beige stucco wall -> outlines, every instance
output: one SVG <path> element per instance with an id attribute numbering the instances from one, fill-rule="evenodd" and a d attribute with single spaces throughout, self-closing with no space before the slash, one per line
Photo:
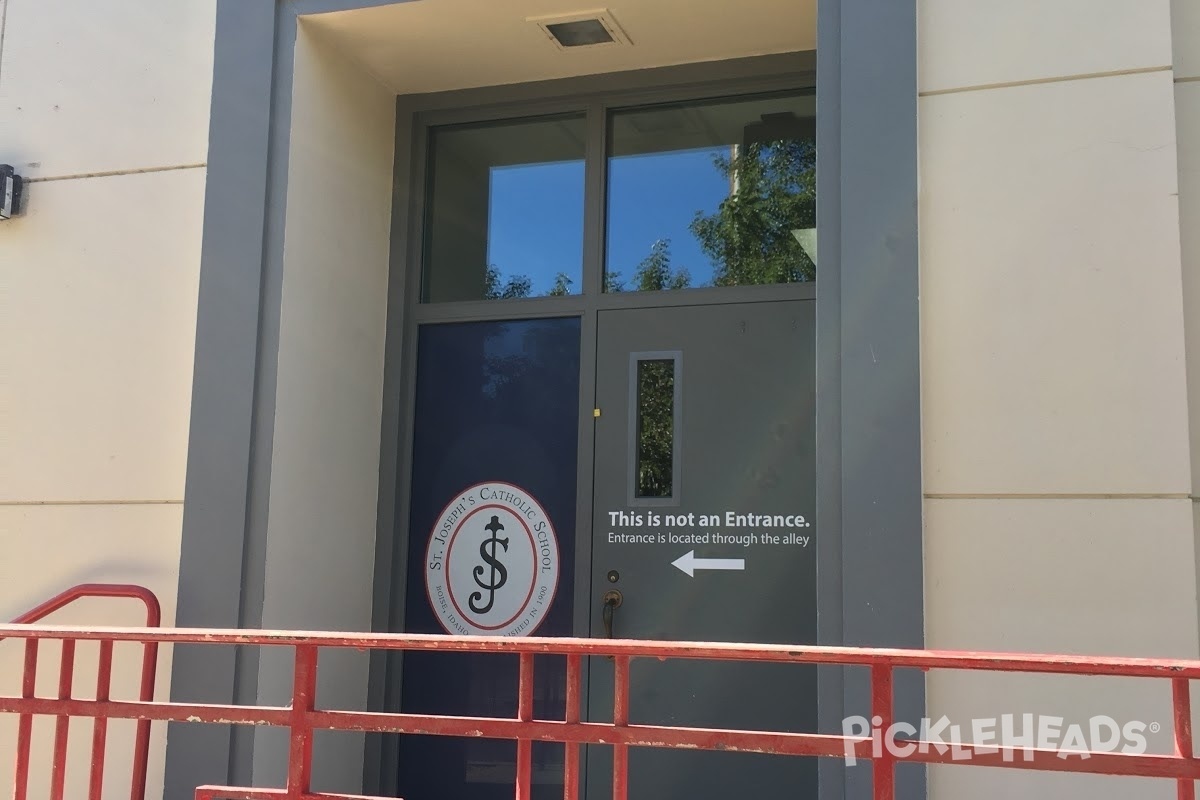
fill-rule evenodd
<path id="1" fill-rule="evenodd" d="M 1176 143 L 1176 105 L 1182 107 L 1187 85 L 1176 83 L 1182 56 L 1173 53 L 1170 0 L 1021 0 L 1005 3 L 920 0 L 920 180 L 922 361 L 927 643 L 932 647 L 1191 657 L 1197 656 L 1196 580 L 1180 240 L 1180 169 L 1190 158 Z M 934 673 L 928 679 L 929 714 L 963 720 L 1024 712 L 1084 721 L 1095 713 L 1162 724 L 1150 747 L 1170 751 L 1169 689 L 1135 683 L 1030 678 L 980 678 Z M 1086 778 L 948 767 L 931 770 L 931 798 L 1061 796 L 1099 798 L 1175 796 L 1170 783 Z M 1193 17 L 1195 0 L 1176 0 Z"/>
<path id="2" fill-rule="evenodd" d="M 347 58 L 302 19 L 296 43 L 277 383 L 262 623 L 265 628 L 321 630 L 371 630 L 388 281 L 396 96 Z M 324 706 L 343 709 L 366 709 L 368 660 L 366 653 L 331 653 L 321 658 L 318 693 Z M 363 737 L 347 734 L 319 738 L 313 776 L 318 790 L 361 792 Z M 263 652 L 258 675 L 259 703 L 284 705 L 291 700 L 291 654 L 277 649 Z M 288 741 L 280 732 L 262 730 L 257 733 L 254 760 L 255 786 L 283 785 Z"/>
<path id="3" fill-rule="evenodd" d="M 29 179 L 26 216 L 0 225 L 0 619 L 9 619 L 66 588 L 85 581 L 131 582 L 150 586 L 161 599 L 168 624 L 174 618 L 191 378 L 216 0 L 0 0 L 0 158 Z M 67 623 L 139 624 L 144 619 L 134 605 L 108 601 L 85 604 L 50 620 Z M 130 727 L 114 726 L 109 737 L 109 791 L 128 794 Z M 30 797 L 46 796 L 50 723 L 36 726 L 38 752 Z M 0 642 L 0 686 L 5 693 L 19 688 L 20 644 Z M 136 696 L 136 654 L 117 651 L 114 697 Z M 11 786 L 14 720 L 0 720 L 0 786 Z M 86 697 L 94 690 L 95 649 L 82 647 L 74 687 Z M 91 725 L 78 722 L 72 729 L 74 764 L 85 764 Z M 45 648 L 41 690 L 51 694 L 57 671 L 57 648 Z M 161 791 L 161 725 L 151 764 L 151 797 Z M 86 768 L 68 771 L 68 797 L 83 796 Z M 161 676 L 168 675 L 169 653 L 164 653 Z M 164 678 L 158 683 L 163 698 L 170 682 Z"/>

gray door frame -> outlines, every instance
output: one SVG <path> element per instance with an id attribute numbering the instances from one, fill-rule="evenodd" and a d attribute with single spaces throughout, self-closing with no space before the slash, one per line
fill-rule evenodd
<path id="1" fill-rule="evenodd" d="M 815 90 L 815 61 L 809 52 L 709 64 L 398 98 L 396 187 L 404 196 L 394 212 L 392 251 L 404 257 L 393 264 L 392 279 L 405 284 L 401 305 L 389 307 L 385 386 L 396 386 L 399 394 L 385 396 L 383 429 L 388 469 L 381 470 L 379 522 L 376 553 L 376 610 L 373 626 L 378 630 L 400 630 L 405 614 L 410 473 L 418 329 L 425 324 L 570 316 L 581 318 L 579 420 L 591 420 L 595 400 L 596 336 L 599 311 L 813 299 L 817 291 L 815 284 L 705 288 L 678 291 L 602 293 L 608 118 L 613 109 L 677 102 Z M 586 114 L 587 143 L 582 294 L 559 297 L 431 303 L 419 302 L 430 131 L 438 126 L 516 120 L 568 113 Z M 577 487 L 575 531 L 592 529 L 594 441 L 592 427 L 582 423 L 577 444 Z M 372 707 L 399 710 L 402 654 L 378 654 L 372 659 L 370 702 Z M 370 791 L 396 794 L 397 747 L 391 737 L 371 737 L 368 748 L 366 779 Z M 576 547 L 573 630 L 584 637 L 589 629 L 591 546 Z"/>
<path id="2" fill-rule="evenodd" d="M 918 647 L 923 644 L 923 601 L 918 310 L 916 0 L 822 0 L 818 5 L 818 96 L 820 289 L 817 297 L 818 387 L 818 584 L 820 641 L 831 644 Z M 217 0 L 214 76 L 204 225 L 177 615 L 179 626 L 260 627 L 261 623 L 282 279 L 294 48 L 299 16 L 392 4 L 397 0 Z M 177 725 L 169 732 L 165 798 L 189 798 L 199 783 L 249 782 L 253 740 L 245 729 Z M 172 674 L 172 697 L 196 702 L 253 703 L 257 700 L 257 654 L 196 647 L 177 647 Z M 724 78 L 751 82 L 763 69 L 751 60 L 631 73 L 626 89 L 634 93 Z M 822 671 L 822 729 L 839 731 L 844 713 L 865 713 L 870 699 L 866 676 L 833 668 Z M 400 429 L 403 377 L 387 370 L 380 486 L 397 486 Z M 398 110 L 398 153 L 411 152 L 404 132 L 416 112 L 451 114 L 449 107 L 487 103 L 488 89 L 429 96 Z M 870 770 L 826 758 L 821 765 L 822 797 L 869 797 Z M 900 675 L 897 682 L 897 718 L 918 719 L 924 712 L 924 687 L 921 675 Z M 400 309 L 413 294 L 406 249 L 394 247 L 388 309 Z M 389 316 L 388 364 L 410 361 L 404 314 Z M 413 210 L 403 176 L 414 163 L 398 157 L 395 214 L 407 221 Z M 379 501 L 380 543 L 390 540 L 397 503 L 390 490 Z M 900 770 L 901 796 L 924 796 L 924 771 L 917 767 Z M 544 84 L 513 86 L 510 101 L 535 103 L 547 95 Z M 614 76 L 576 79 L 580 91 L 599 92 Z M 598 208 L 589 207 L 586 236 L 598 236 Z M 380 552 L 376 570 L 391 569 L 391 553 Z M 588 315 L 567 298 L 561 313 Z M 590 485 L 591 467 L 581 461 L 579 480 Z M 596 345 L 584 334 L 585 353 Z M 722 288 L 720 303 L 734 299 Z M 477 312 L 464 306 L 462 320 Z"/>

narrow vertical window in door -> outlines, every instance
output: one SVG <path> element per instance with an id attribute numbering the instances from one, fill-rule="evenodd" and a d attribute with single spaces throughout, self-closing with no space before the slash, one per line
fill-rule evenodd
<path id="1" fill-rule="evenodd" d="M 630 446 L 632 461 L 630 472 L 631 485 L 630 502 L 634 505 L 656 505 L 677 503 L 680 473 L 678 446 L 681 382 L 679 353 L 634 353 L 631 358 Z"/>

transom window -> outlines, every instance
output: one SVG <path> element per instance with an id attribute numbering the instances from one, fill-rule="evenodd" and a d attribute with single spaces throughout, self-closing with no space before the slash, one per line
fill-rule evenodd
<path id="1" fill-rule="evenodd" d="M 430 192 L 427 206 L 423 298 L 427 302 L 514 298 L 578 293 L 581 289 L 585 182 L 585 116 L 581 115 L 434 129 L 431 139 Z"/>
<path id="2" fill-rule="evenodd" d="M 603 111 L 603 134 L 586 112 L 466 125 L 438 126 L 430 129 L 424 214 L 421 300 L 426 303 L 570 296 L 589 292 L 584 270 L 590 258 L 602 275 L 590 285 L 602 293 L 657 291 L 807 282 L 816 278 L 816 188 L 815 97 L 808 91 Z M 589 191 L 600 198 L 600 236 L 586 237 Z"/>

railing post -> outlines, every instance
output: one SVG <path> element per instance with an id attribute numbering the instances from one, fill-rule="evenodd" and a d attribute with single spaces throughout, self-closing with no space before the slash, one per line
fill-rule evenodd
<path id="1" fill-rule="evenodd" d="M 620 729 L 629 725 L 629 682 L 630 656 L 616 655 L 614 661 L 614 726 Z M 613 800 L 627 800 L 628 790 L 628 745 L 618 743 L 613 745 Z"/>
<path id="2" fill-rule="evenodd" d="M 93 720 L 93 737 L 91 771 L 89 785 L 89 800 L 102 800 L 107 728 L 108 722 L 107 717 L 99 716 Z M 111 677 L 113 654 L 113 641 L 104 640 L 100 642 L 95 700 L 106 703 L 110 698 Z M 138 792 L 138 783 L 135 774 L 132 791 L 136 800 Z"/>
<path id="3" fill-rule="evenodd" d="M 315 708 L 318 648 L 314 645 L 296 645 L 295 650 L 294 678 L 290 732 L 289 767 L 287 785 L 288 796 L 298 798 L 311 792 L 313 739 L 314 735 L 310 715 Z"/>
<path id="4" fill-rule="evenodd" d="M 133 770 L 133 787 L 131 793 L 131 800 L 144 800 L 146 789 L 150 744 L 151 724 L 150 720 L 138 720 L 136 731 Z M 157 668 L 158 642 L 146 641 L 143 646 L 142 671 L 140 678 L 139 700 L 143 702 L 153 702 L 154 698 Z M 148 606 L 148 623 L 158 624 L 157 600 L 153 606 Z"/>
<path id="5" fill-rule="evenodd" d="M 569 724 L 581 722 L 581 711 L 582 657 L 577 654 L 567 655 L 565 722 Z M 579 792 L 579 767 L 580 745 L 575 742 L 564 742 L 564 800 L 577 800 Z"/>
<path id="6" fill-rule="evenodd" d="M 14 778 L 14 800 L 26 800 L 28 787 L 33 714 L 23 713 L 19 716 L 16 755 L 16 762 Z M 29 700 L 35 698 L 36 677 L 39 639 L 26 639 L 22 686 L 22 699 Z"/>
<path id="7" fill-rule="evenodd" d="M 1190 687 L 1188 678 L 1172 678 L 1172 686 L 1174 721 L 1174 738 L 1175 756 L 1193 760 L 1194 754 L 1191 720 Z M 1195 785 L 1192 778 L 1188 777 L 1177 780 L 1177 800 L 1195 800 Z"/>
<path id="8" fill-rule="evenodd" d="M 70 717 L 64 713 L 56 717 L 51 780 L 51 800 L 63 800 L 65 791 L 67 748 L 69 735 Z M 62 643 L 59 679 L 58 700 L 70 700 L 72 695 L 76 641 L 66 638 Z"/>
<path id="9" fill-rule="evenodd" d="M 893 723 L 893 678 L 891 664 L 877 664 L 871 666 L 872 700 L 872 723 L 878 726 L 882 744 L 879 755 L 872 758 L 874 800 L 894 800 L 895 792 L 895 768 L 894 759 L 889 740 L 891 727 Z"/>
<path id="10" fill-rule="evenodd" d="M 534 684 L 534 655 L 530 652 L 522 652 L 519 656 L 519 674 L 518 719 L 522 722 L 531 722 L 533 718 Z M 516 800 L 531 800 L 532 762 L 532 743 L 530 739 L 520 738 L 517 743 L 516 784 L 515 788 Z"/>

